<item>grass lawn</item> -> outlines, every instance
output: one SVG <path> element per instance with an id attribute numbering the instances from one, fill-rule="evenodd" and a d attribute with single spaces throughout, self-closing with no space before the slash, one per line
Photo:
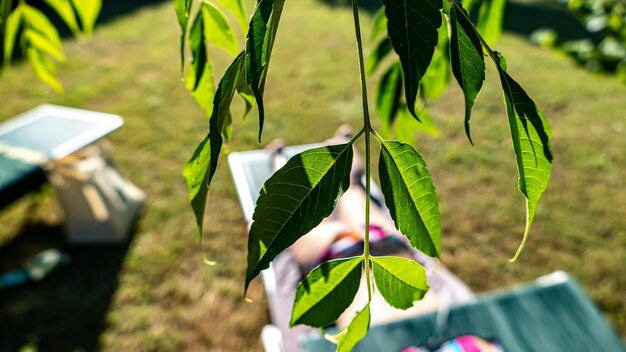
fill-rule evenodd
<path id="1" fill-rule="evenodd" d="M 129 248 L 73 249 L 59 239 L 61 216 L 49 188 L 37 197 L 37 207 L 30 210 L 31 196 L 0 212 L 0 270 L 10 267 L 19 253 L 23 258 L 50 244 L 68 250 L 77 259 L 41 284 L 0 294 L 0 349 L 28 345 L 57 350 L 98 349 L 109 351 L 169 351 L 192 350 L 215 351 L 260 350 L 259 334 L 268 317 L 260 280 L 253 283 L 250 295 L 256 302 L 246 303 L 242 298 L 246 249 L 246 228 L 225 161 L 220 165 L 207 210 L 204 254 L 219 264 L 211 268 L 204 265 L 180 169 L 208 128 L 206 118 L 185 90 L 179 78 L 178 41 L 179 33 L 171 3 L 148 7 L 102 24 L 88 42 L 65 41 L 68 62 L 59 65 L 60 77 L 68 92 L 57 96 L 35 79 L 28 65 L 18 64 L 0 78 L 0 121 L 45 102 L 121 114 L 127 124 L 111 136 L 118 165 L 149 196 L 148 206 Z M 551 183 L 539 207 L 531 237 L 519 263 L 508 264 L 520 240 L 524 224 L 524 199 L 517 191 L 517 177 L 498 80 L 493 69 L 488 70 L 488 81 L 477 103 L 473 117 L 474 148 L 464 136 L 462 94 L 455 86 L 431 108 L 443 135 L 438 139 L 418 135 L 415 145 L 427 161 L 439 194 L 443 226 L 443 262 L 478 292 L 504 287 L 558 270 L 565 270 L 579 280 L 622 336 L 626 336 L 626 192 L 626 88 L 614 78 L 590 75 L 567 59 L 530 45 L 525 39 L 506 34 L 496 46 L 506 55 L 510 71 L 541 107 L 553 126 L 555 159 Z M 286 3 L 267 84 L 264 143 L 281 136 L 289 144 L 317 142 L 328 138 L 340 124 L 360 125 L 360 96 L 350 10 L 330 7 L 311 0 Z M 231 150 L 256 149 L 257 123 L 254 115 L 236 122 Z M 225 68 L 227 58 L 215 51 L 217 68 Z"/>

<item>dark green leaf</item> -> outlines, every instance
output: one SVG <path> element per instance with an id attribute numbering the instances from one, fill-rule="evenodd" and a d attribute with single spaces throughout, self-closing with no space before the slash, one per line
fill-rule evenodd
<path id="1" fill-rule="evenodd" d="M 472 142 L 470 131 L 470 121 L 472 108 L 485 80 L 485 66 L 482 47 L 480 40 L 465 10 L 455 4 L 451 8 L 450 15 L 451 37 L 450 49 L 453 74 L 464 93 L 465 101 L 465 128 L 468 139 Z"/>
<path id="2" fill-rule="evenodd" d="M 337 352 L 350 352 L 356 345 L 360 341 L 366 336 L 370 323 L 370 307 L 368 303 L 354 318 L 349 325 L 338 334 L 333 337 L 337 344 Z"/>
<path id="3" fill-rule="evenodd" d="M 80 20 L 82 28 L 83 33 L 88 36 L 92 34 L 95 24 L 101 9 L 102 4 L 101 1 L 87 0 L 72 0 L 73 5 Z"/>
<path id="4" fill-rule="evenodd" d="M 240 79 L 237 86 L 237 91 L 244 101 L 245 107 L 243 116 L 244 120 L 247 115 L 248 115 L 252 108 L 254 104 L 255 100 L 254 96 L 250 88 L 247 84 L 245 74 L 243 74 Z"/>
<path id="5" fill-rule="evenodd" d="M 477 27 L 484 40 L 490 45 L 492 45 L 498 40 L 501 35 L 502 31 L 504 12 L 506 4 L 506 0 L 483 0 L 483 1 L 480 7 L 478 23 Z"/>
<path id="6" fill-rule="evenodd" d="M 304 280 L 298 285 L 295 298 L 290 325 L 304 324 L 315 327 L 324 327 L 336 321 L 354 299 L 359 287 L 362 270 L 363 257 L 339 259 L 326 262 L 312 270 Z"/>
<path id="7" fill-rule="evenodd" d="M 234 57 L 238 55 L 239 51 L 239 45 L 228 21 L 222 11 L 215 5 L 209 2 L 204 2 L 202 5 L 202 13 L 204 24 L 205 37 L 211 42 L 227 51 L 229 53 Z"/>
<path id="8" fill-rule="evenodd" d="M 184 71 L 185 59 L 185 44 L 188 25 L 189 19 L 189 12 L 191 9 L 192 0 L 174 0 L 174 6 L 175 10 L 181 30 L 180 48 L 181 66 L 181 76 Z"/>
<path id="9" fill-rule="evenodd" d="M 323 147 L 308 150 L 293 157 L 279 170 L 266 181 L 257 201 L 249 236 L 248 249 L 248 264 L 245 287 L 246 291 L 250 282 L 281 252 L 314 228 L 333 211 L 337 200 L 349 186 L 349 176 L 353 157 L 352 143 Z"/>
<path id="10" fill-rule="evenodd" d="M 202 235 L 204 212 L 211 181 L 215 173 L 223 141 L 223 136 L 224 130 L 230 117 L 230 107 L 236 88 L 236 84 L 243 73 L 244 67 L 244 57 L 242 52 L 234 61 L 225 73 L 221 80 L 213 102 L 213 109 L 209 124 L 209 133 L 196 149 L 192 157 L 185 165 L 183 172 L 189 191 L 189 199 L 195 214 L 200 235 Z"/>
<path id="11" fill-rule="evenodd" d="M 509 125 L 519 173 L 519 190 L 527 197 L 527 218 L 523 241 L 513 260 L 518 258 L 525 243 L 535 215 L 538 202 L 546 188 L 551 174 L 551 164 L 553 157 L 550 147 L 552 136 L 550 125 L 534 102 L 517 82 L 509 76 L 504 65 L 497 65 L 503 89 Z M 499 63 L 504 61 L 501 55 L 496 52 Z"/>
<path id="12" fill-rule="evenodd" d="M 190 91 L 196 91 L 198 88 L 205 71 L 212 72 L 212 68 L 208 57 L 207 52 L 203 20 L 201 13 L 198 13 L 189 31 L 189 45 L 192 55 L 191 67 L 194 72 L 193 76 L 189 76 L 187 81 Z M 188 80 L 193 77 L 193 81 Z"/>
<path id="13" fill-rule="evenodd" d="M 438 28 L 442 25 L 441 16 L 442 0 L 382 0 L 385 7 L 385 13 L 388 20 L 388 33 L 394 48 L 400 59 L 402 65 L 404 76 L 406 101 L 411 114 L 419 120 L 415 110 L 415 104 L 420 81 L 430 64 L 434 50 L 438 42 Z"/>
<path id="14" fill-rule="evenodd" d="M 427 283 L 425 270 L 420 264 L 413 260 L 397 257 L 372 257 L 373 269 L 376 286 L 381 294 L 388 304 L 396 308 L 405 310 L 413 306 L 413 302 L 420 300 L 425 295 L 429 288 Z"/>
<path id="15" fill-rule="evenodd" d="M 284 0 L 260 0 L 257 5 L 251 19 L 246 44 L 246 68 L 247 82 L 255 97 L 259 114 L 259 140 L 260 142 L 264 121 L 264 114 L 263 95 L 266 78 L 274 42 L 284 4 Z"/>
<path id="16" fill-rule="evenodd" d="M 207 116 L 211 116 L 214 107 L 213 103 L 215 91 L 215 86 L 211 62 L 207 54 L 207 50 L 204 27 L 204 21 L 202 17 L 202 13 L 198 13 L 189 31 L 189 46 L 191 50 L 192 57 L 191 68 L 188 73 L 186 79 L 186 88 L 190 91 L 192 96 L 198 104 L 205 112 Z"/>
<path id="17" fill-rule="evenodd" d="M 382 189 L 386 204 L 395 223 L 397 228 L 409 239 L 412 246 L 426 254 L 433 257 L 439 257 L 441 249 L 441 230 L 439 209 L 435 189 L 430 175 L 422 158 L 410 145 L 395 141 L 384 141 L 381 146 L 381 156 L 379 166 L 379 172 Z"/>
<path id="18" fill-rule="evenodd" d="M 403 84 L 401 66 L 397 64 L 391 67 L 381 78 L 377 87 L 376 98 L 376 108 L 381 121 L 381 131 L 389 131 L 401 106 L 401 101 L 403 90 Z"/>

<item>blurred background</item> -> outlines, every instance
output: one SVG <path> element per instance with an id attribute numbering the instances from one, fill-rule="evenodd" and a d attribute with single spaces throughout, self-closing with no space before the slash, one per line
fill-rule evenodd
<path id="1" fill-rule="evenodd" d="M 66 251 L 74 259 L 41 282 L 0 292 L 0 350 L 81 351 L 170 351 L 193 350 L 214 351 L 261 350 L 260 331 L 269 318 L 260 279 L 253 283 L 250 294 L 255 302 L 247 303 L 242 298 L 246 250 L 246 227 L 226 163 L 222 160 L 210 194 L 204 238 L 204 249 L 200 247 L 181 169 L 205 133 L 208 121 L 180 81 L 179 29 L 171 1 L 106 1 L 92 39 L 63 41 L 68 60 L 57 67 L 67 93 L 57 94 L 37 80 L 27 63 L 19 61 L 0 78 L 0 122 L 41 104 L 49 103 L 120 114 L 127 124 L 110 136 L 117 164 L 131 180 L 147 193 L 148 202 L 133 238 L 127 246 L 74 247 L 64 240 L 61 213 L 49 186 L 0 211 L 0 272 L 9 270 L 43 249 L 53 247 Z M 517 174 L 497 74 L 489 66 L 485 86 L 474 108 L 472 148 L 463 131 L 463 96 L 454 83 L 442 98 L 428 106 L 441 136 L 417 135 L 414 145 L 426 159 L 439 194 L 443 229 L 443 263 L 478 293 L 525 282 L 560 269 L 577 279 L 623 338 L 626 334 L 626 88 L 620 80 L 620 61 L 610 58 L 621 50 L 605 43 L 606 31 L 596 31 L 564 4 L 546 0 L 528 1 L 515 0 L 507 4 L 503 37 L 494 46 L 506 56 L 510 73 L 525 88 L 552 124 L 554 160 L 551 182 L 541 202 L 526 250 L 517 264 L 508 263 L 522 237 L 525 213 L 523 196 L 517 191 Z M 360 125 L 362 117 L 351 9 L 339 1 L 300 0 L 286 3 L 269 72 L 265 97 L 267 116 L 262 145 L 257 143 L 257 116 L 236 120 L 230 150 L 259 149 L 278 136 L 290 144 L 314 143 L 329 138 L 340 124 Z M 369 31 L 377 1 L 364 2 L 363 29 Z M 216 72 L 222 72 L 230 58 L 217 49 L 212 51 Z M 572 53 L 571 43 L 584 41 L 587 54 Z M 203 254 L 218 264 L 210 267 L 202 263 Z M 234 117 L 244 108 L 236 105 Z"/>

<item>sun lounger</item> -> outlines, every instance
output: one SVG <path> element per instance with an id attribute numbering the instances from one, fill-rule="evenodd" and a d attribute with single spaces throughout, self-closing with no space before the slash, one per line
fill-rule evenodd
<path id="1" fill-rule="evenodd" d="M 303 274 L 288 248 L 276 258 L 269 268 L 261 273 L 269 304 L 271 323 L 263 329 L 262 340 L 266 351 L 283 351 L 296 352 L 301 350 L 300 342 L 318 330 L 303 326 L 299 326 L 293 329 L 289 329 L 289 321 L 291 314 L 291 305 L 294 299 L 297 285 Z M 256 201 L 263 184 L 272 174 L 270 153 L 265 150 L 254 150 L 243 152 L 234 152 L 229 154 L 228 161 L 245 218 L 250 227 Z M 416 260 L 425 266 L 431 291 L 437 295 L 437 306 L 425 306 L 423 310 L 428 311 L 452 304 L 474 300 L 474 295 L 468 287 L 438 262 L 417 251 L 413 252 Z M 303 145 L 284 148 L 285 154 L 289 157 L 303 151 L 320 145 Z M 373 182 L 372 198 L 379 203 L 383 196 Z"/>
<path id="2" fill-rule="evenodd" d="M 145 199 L 144 193 L 122 176 L 103 158 L 99 148 L 93 145 L 103 137 L 122 126 L 123 122 L 120 116 L 78 109 L 49 105 L 42 105 L 0 124 L 0 209 L 10 204 L 22 196 L 38 188 L 48 180 L 54 186 L 58 200 L 64 210 L 66 231 L 69 240 L 74 243 L 124 243 Z"/>
<path id="3" fill-rule="evenodd" d="M 10 204 L 24 195 L 39 188 L 46 180 L 45 173 L 42 166 L 51 160 L 58 160 L 98 140 L 121 126 L 123 122 L 119 116 L 50 105 L 42 105 L 36 108 L 3 122 L 0 126 L 0 209 Z"/>
<path id="4" fill-rule="evenodd" d="M 618 336 L 576 282 L 563 272 L 556 272 L 550 275 L 542 277 L 529 284 L 517 286 L 508 290 L 482 295 L 476 301 L 455 305 L 446 314 L 432 313 L 372 327 L 368 335 L 355 347 L 354 352 L 395 351 L 411 350 L 408 347 L 434 347 L 457 336 L 472 335 L 498 343 L 506 351 L 533 351 L 576 352 L 599 351 L 625 352 L 626 348 Z M 335 347 L 318 334 L 309 335 L 309 339 L 303 343 L 305 352 L 317 352 L 334 351 Z"/>

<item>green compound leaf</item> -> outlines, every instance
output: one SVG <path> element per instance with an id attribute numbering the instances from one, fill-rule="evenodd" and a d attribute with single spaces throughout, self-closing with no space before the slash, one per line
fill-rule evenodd
<path id="1" fill-rule="evenodd" d="M 388 208 L 397 228 L 409 239 L 412 246 L 426 254 L 433 257 L 439 257 L 441 250 L 441 233 L 440 216 L 436 192 L 431 177 L 421 156 L 408 144 L 395 141 L 383 141 L 381 147 L 381 154 L 379 166 L 379 172 L 382 191 Z"/>
<path id="2" fill-rule="evenodd" d="M 215 173 L 223 141 L 223 135 L 230 120 L 230 107 L 236 88 L 236 83 L 244 72 L 244 57 L 242 52 L 226 71 L 219 84 L 213 103 L 213 109 L 209 124 L 209 133 L 196 149 L 191 159 L 185 164 L 183 172 L 189 191 L 189 199 L 195 214 L 199 233 L 202 235 L 206 203 L 211 181 Z"/>
<path id="3" fill-rule="evenodd" d="M 204 35 L 209 41 L 222 48 L 232 55 L 234 57 L 238 55 L 239 51 L 239 45 L 230 25 L 223 12 L 215 5 L 209 2 L 204 2 L 202 5 L 202 14 L 204 25 Z"/>
<path id="4" fill-rule="evenodd" d="M 260 0 L 257 4 L 249 25 L 249 29 L 246 42 L 246 68 L 247 82 L 255 97 L 259 114 L 259 142 L 262 134 L 264 120 L 264 115 L 263 94 L 267 73 L 275 38 L 283 8 L 284 0 Z"/>
<path id="5" fill-rule="evenodd" d="M 376 109 L 380 118 L 381 124 L 381 131 L 383 134 L 387 134 L 394 122 L 399 111 L 402 107 L 402 103 L 401 101 L 403 90 L 403 81 L 401 68 L 399 64 L 395 64 L 382 76 L 377 87 L 376 98 Z"/>
<path id="6" fill-rule="evenodd" d="M 174 0 L 174 7 L 177 17 L 179 25 L 181 29 L 180 47 L 181 69 L 181 76 L 184 71 L 185 61 L 185 42 L 186 38 L 189 19 L 189 14 L 191 7 L 192 2 L 187 0 Z"/>
<path id="7" fill-rule="evenodd" d="M 298 285 L 295 298 L 290 325 L 304 324 L 315 327 L 324 327 L 336 321 L 354 299 L 359 287 L 362 270 L 363 257 L 339 259 L 326 262 L 312 270 L 306 278 Z"/>
<path id="8" fill-rule="evenodd" d="M 551 164 L 553 157 L 550 147 L 552 136 L 550 125 L 534 102 L 517 82 L 507 74 L 503 56 L 496 52 L 497 57 L 499 74 L 503 89 L 508 120 L 518 167 L 519 179 L 518 184 L 519 190 L 527 197 L 527 207 L 526 226 L 522 242 L 512 262 L 517 260 L 526 242 L 536 211 L 537 205 L 543 193 L 547 187 L 551 172 Z"/>
<path id="9" fill-rule="evenodd" d="M 492 45 L 498 40 L 502 33 L 502 29 L 504 16 L 504 12 L 506 4 L 506 0 L 484 0 L 480 6 L 478 23 L 477 27 L 484 40 L 490 45 Z"/>
<path id="10" fill-rule="evenodd" d="M 479 38 L 465 10 L 455 3 L 451 8 L 450 13 L 451 39 L 450 47 L 452 70 L 457 81 L 464 93 L 465 101 L 465 128 L 468 139 L 472 142 L 470 131 L 470 121 L 472 108 L 485 80 L 485 66 L 482 46 Z"/>
<path id="11" fill-rule="evenodd" d="M 337 352 L 350 352 L 356 345 L 360 341 L 366 336 L 370 323 L 370 307 L 368 303 L 363 310 L 359 311 L 350 324 L 339 333 L 336 335 L 331 337 L 331 341 L 337 343 Z"/>
<path id="12" fill-rule="evenodd" d="M 326 217 L 330 215 L 335 207 L 337 200 L 349 186 L 349 176 L 353 158 L 352 143 L 322 147 L 308 150 L 293 157 L 279 170 L 266 181 L 257 201 L 249 236 L 248 249 L 248 263 L 245 286 L 246 292 L 250 282 L 281 252 L 318 225 Z"/>
<path id="13" fill-rule="evenodd" d="M 94 27 L 102 6 L 101 1 L 87 0 L 72 0 L 77 15 L 81 22 L 82 30 L 85 35 L 90 36 L 93 32 Z"/>
<path id="14" fill-rule="evenodd" d="M 438 29 L 442 23 L 441 12 L 442 0 L 382 0 L 385 7 L 385 13 L 388 20 L 388 33 L 394 48 L 400 59 L 404 75 L 406 101 L 409 110 L 413 116 L 419 120 L 415 110 L 415 104 L 420 81 L 430 64 L 434 50 L 438 42 Z"/>
<path id="15" fill-rule="evenodd" d="M 397 257 L 372 257 L 373 269 L 376 286 L 387 303 L 393 307 L 405 310 L 413 306 L 413 303 L 423 298 L 429 288 L 427 283 L 425 270 L 420 264 L 413 260 Z"/>
<path id="16" fill-rule="evenodd" d="M 244 35 L 246 34 L 248 29 L 247 24 L 248 21 L 245 9 L 242 0 L 219 0 L 219 3 L 223 5 L 229 11 L 234 14 L 241 27 L 242 31 L 244 31 Z"/>

